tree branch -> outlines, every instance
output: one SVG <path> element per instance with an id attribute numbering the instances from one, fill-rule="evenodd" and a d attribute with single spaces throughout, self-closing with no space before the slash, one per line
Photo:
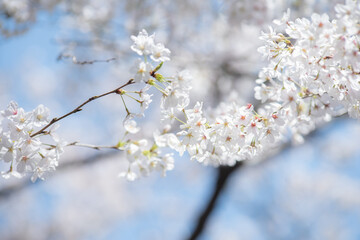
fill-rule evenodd
<path id="1" fill-rule="evenodd" d="M 213 211 L 216 205 L 218 199 L 224 189 L 229 178 L 235 170 L 243 166 L 244 166 L 244 164 L 242 160 L 241 162 L 237 162 L 234 166 L 231 167 L 227 166 L 222 166 L 217 169 L 217 175 L 218 173 L 216 185 L 214 186 L 214 190 L 206 206 L 199 217 L 197 223 L 196 227 L 193 232 L 189 238 L 189 240 L 194 240 L 198 238 L 203 231 L 205 227 L 209 217 Z"/>
<path id="2" fill-rule="evenodd" d="M 120 89 L 124 87 L 134 83 L 134 79 L 130 79 L 127 83 L 113 90 L 100 95 L 95 96 L 91 97 L 73 110 L 66 114 L 58 118 L 53 118 L 48 124 L 38 131 L 30 136 L 30 137 L 34 137 L 39 134 L 44 133 L 44 129 L 45 130 L 52 125 L 57 122 L 65 118 L 82 110 L 82 107 L 87 104 L 95 100 L 96 99 L 109 95 L 109 94 L 118 93 Z"/>

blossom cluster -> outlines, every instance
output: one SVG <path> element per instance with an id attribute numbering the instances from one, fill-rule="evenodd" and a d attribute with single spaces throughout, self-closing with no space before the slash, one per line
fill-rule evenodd
<path id="1" fill-rule="evenodd" d="M 58 159 L 63 152 L 63 148 L 66 143 L 60 140 L 56 133 L 57 125 L 54 125 L 46 131 L 42 132 L 35 136 L 31 135 L 49 123 L 49 110 L 41 104 L 32 111 L 28 112 L 21 108 L 14 102 L 10 102 L 9 106 L 5 110 L 1 111 L 0 140 L 0 160 L 9 165 L 9 170 L 0 174 L 5 178 L 12 176 L 21 177 L 28 173 L 32 173 L 32 182 L 39 178 L 43 179 L 45 172 L 54 171 L 58 163 Z"/>
<path id="2" fill-rule="evenodd" d="M 141 56 L 146 56 L 150 55 L 151 59 L 156 62 L 160 62 L 169 61 L 170 59 L 169 57 L 171 53 L 169 49 L 165 48 L 163 44 L 161 43 L 156 43 L 155 45 L 154 37 L 155 39 L 155 34 L 153 34 L 149 36 L 146 30 L 142 30 L 138 35 L 139 36 L 131 36 L 131 38 L 134 42 L 134 43 L 131 47 L 131 49 Z"/>
<path id="3" fill-rule="evenodd" d="M 254 106 L 250 104 L 243 106 L 235 102 L 222 102 L 215 110 L 204 112 L 202 111 L 203 103 L 198 102 L 194 107 L 184 110 L 185 118 L 185 122 L 180 126 L 181 130 L 176 135 L 172 133 L 168 133 L 156 136 L 157 142 L 164 142 L 163 146 L 168 146 L 179 152 L 181 156 L 186 150 L 191 158 L 206 165 L 218 166 L 221 165 L 233 165 L 238 161 L 249 159 L 259 156 L 265 150 L 269 149 L 277 143 L 283 138 L 286 128 L 284 116 L 282 110 L 278 110 L 279 105 L 274 104 L 262 111 L 261 115 L 254 111 Z"/>
<path id="4" fill-rule="evenodd" d="M 289 10 L 281 20 L 274 21 L 275 24 L 285 27 L 286 36 L 281 33 L 277 33 L 270 27 L 270 33 L 263 33 L 262 39 L 266 41 L 266 45 L 258 50 L 270 60 L 269 65 L 260 72 L 257 82 L 260 86 L 255 87 L 255 97 L 264 104 L 261 108 L 255 111 L 252 105 L 242 106 L 235 102 L 221 103 L 216 109 L 206 114 L 202 112 L 202 103 L 197 103 L 194 108 L 183 111 L 186 119 L 181 126 L 182 130 L 177 133 L 179 145 L 174 140 L 174 136 L 170 134 L 164 135 L 170 141 L 172 146 L 182 154 L 185 147 L 192 159 L 208 164 L 217 165 L 223 164 L 232 165 L 237 161 L 259 157 L 264 151 L 268 151 L 283 141 L 290 131 L 294 142 L 302 142 L 304 136 L 314 129 L 317 125 L 347 112 L 350 117 L 359 118 L 360 84 L 359 76 L 360 64 L 360 50 L 359 33 L 360 7 L 356 1 L 348 0 L 345 5 L 337 5 L 335 9 L 337 13 L 337 19 L 330 22 L 327 15 L 312 14 L 311 20 L 303 19 L 298 19 L 294 22 L 289 21 Z"/>
<path id="5" fill-rule="evenodd" d="M 191 77 L 187 71 L 181 71 L 174 76 L 169 78 L 157 77 L 158 79 L 147 81 L 150 84 L 158 89 L 162 93 L 162 97 L 160 106 L 161 110 L 162 126 L 161 132 L 158 130 L 154 132 L 154 138 L 152 141 L 148 139 L 133 140 L 130 138 L 120 143 L 122 149 L 125 151 L 129 165 L 128 171 L 120 173 L 120 176 L 125 176 L 129 180 L 135 180 L 139 175 L 146 176 L 152 171 L 155 170 L 161 171 L 164 176 L 168 170 L 172 170 L 174 167 L 174 162 L 173 153 L 168 153 L 162 156 L 161 153 L 161 149 L 168 147 L 170 147 L 178 151 L 184 152 L 185 148 L 174 134 L 169 132 L 175 120 L 181 121 L 176 116 L 181 113 L 186 108 L 190 101 L 189 96 L 190 85 Z M 126 120 L 124 123 L 124 127 L 128 133 L 136 134 L 140 129 L 136 127 L 136 122 L 133 120 Z"/>
<path id="6" fill-rule="evenodd" d="M 163 100 L 163 105 L 177 105 L 176 95 L 174 91 L 175 86 L 167 82 L 171 82 L 157 72 L 161 67 L 164 61 L 170 61 L 170 50 L 160 43 L 155 44 L 155 34 L 149 36 L 146 30 L 141 30 L 137 36 L 131 36 L 133 43 L 131 49 L 144 59 L 138 59 L 135 65 L 132 69 L 134 73 L 134 78 L 135 83 L 141 83 L 146 85 L 140 91 L 134 92 L 141 98 L 137 100 L 140 103 L 141 113 L 133 115 L 129 112 L 123 124 L 126 131 L 122 140 L 118 143 L 117 147 L 125 152 L 126 158 L 129 163 L 128 170 L 118 175 L 132 181 L 141 176 L 146 176 L 154 170 L 161 171 L 164 176 L 168 170 L 172 170 L 174 166 L 173 154 L 169 153 L 162 155 L 160 149 L 155 140 L 146 139 L 146 138 L 135 140 L 133 135 L 138 133 L 140 130 L 133 118 L 135 116 L 144 116 L 144 112 L 149 106 L 152 101 L 151 96 L 147 91 L 153 86 L 165 96 L 169 96 L 169 100 Z M 153 67 L 150 60 L 161 63 L 157 67 Z M 129 94 L 123 89 L 121 95 Z M 168 88 L 164 86 L 169 85 Z M 167 99 L 167 97 L 162 98 Z"/>
<path id="7" fill-rule="evenodd" d="M 298 19 L 294 22 L 289 20 L 290 12 L 289 10 L 282 19 L 273 22 L 281 28 L 285 28 L 286 35 L 276 32 L 272 27 L 268 33 L 263 33 L 262 38 L 267 44 L 258 50 L 271 61 L 269 65 L 260 72 L 257 82 L 260 85 L 255 88 L 255 97 L 263 102 L 276 102 L 282 105 L 282 109 L 286 112 L 287 124 L 301 141 L 301 135 L 305 134 L 314 129 L 315 125 L 325 121 L 330 121 L 332 117 L 348 112 L 349 116 L 353 118 L 360 118 L 360 21 L 360 2 L 348 0 L 345 5 L 339 5 L 335 6 L 336 18 L 331 22 L 326 14 L 321 15 L 313 14 L 310 20 L 304 18 Z"/>
<path id="8" fill-rule="evenodd" d="M 186 107 L 189 102 L 188 92 L 189 88 L 185 72 L 180 73 L 174 77 L 165 78 L 158 72 L 164 61 L 170 60 L 170 51 L 160 43 L 155 44 L 154 35 L 149 36 L 146 31 L 142 30 L 139 35 L 131 37 L 134 43 L 130 48 L 144 59 L 139 59 L 134 68 L 134 78 L 128 83 L 137 83 L 145 85 L 140 91 L 127 91 L 123 89 L 117 89 L 116 93 L 120 95 L 124 103 L 127 114 L 123 124 L 125 131 L 124 135 L 114 148 L 124 151 L 129 164 L 128 170 L 118 175 L 134 181 L 139 175 L 146 176 L 154 170 L 161 171 L 164 176 L 167 170 L 173 169 L 174 165 L 173 153 L 168 153 L 163 155 L 155 140 L 143 139 L 136 139 L 135 135 L 140 129 L 132 118 L 144 116 L 144 112 L 149 106 L 152 101 L 152 95 L 146 92 L 153 87 L 160 91 L 163 95 L 161 106 L 165 111 L 180 106 Z M 32 182 L 39 178 L 44 179 L 45 173 L 55 170 L 60 156 L 65 146 L 72 145 L 86 146 L 98 149 L 102 147 L 85 144 L 72 143 L 68 144 L 60 140 L 55 131 L 59 127 L 54 121 L 49 121 L 49 110 L 42 105 L 30 112 L 26 112 L 15 103 L 11 102 L 6 110 L 1 112 L 0 137 L 0 160 L 10 165 L 8 171 L 0 173 L 4 178 L 11 176 L 21 177 L 28 173 L 33 173 Z M 124 96 L 139 102 L 140 113 L 131 113 L 126 105 Z M 150 62 L 160 62 L 155 68 Z M 65 116 L 75 113 L 79 109 L 75 109 Z"/>
<path id="9" fill-rule="evenodd" d="M 30 4 L 28 1 L 18 0 L 2 0 L 1 2 L 0 0 L 0 5 L 6 13 L 14 18 L 16 22 L 25 22 L 30 20 L 32 16 L 32 14 Z"/>
<path id="10" fill-rule="evenodd" d="M 174 169 L 174 163 L 173 154 L 169 153 L 162 155 L 160 150 L 156 144 L 151 142 L 147 139 L 133 140 L 129 135 L 138 133 L 140 130 L 135 121 L 131 119 L 129 119 L 124 122 L 124 127 L 126 131 L 123 140 L 119 142 L 117 147 L 125 152 L 126 158 L 129 163 L 127 171 L 122 172 L 118 175 L 121 177 L 126 177 L 127 180 L 132 181 L 141 176 L 148 176 L 150 172 L 155 171 L 153 170 L 162 172 L 162 176 L 166 176 L 166 171 Z"/>

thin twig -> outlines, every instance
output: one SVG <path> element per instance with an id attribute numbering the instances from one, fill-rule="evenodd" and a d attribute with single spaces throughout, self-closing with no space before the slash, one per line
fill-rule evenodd
<path id="1" fill-rule="evenodd" d="M 109 149 L 113 149 L 120 150 L 117 146 L 108 146 L 98 145 L 86 144 L 77 142 L 73 142 L 66 145 L 69 146 L 76 146 L 90 148 L 97 150 L 105 149 L 105 148 Z"/>
<path id="2" fill-rule="evenodd" d="M 60 54 L 57 59 L 58 61 L 62 59 L 71 59 L 74 64 L 83 65 L 90 65 L 96 63 L 102 62 L 106 63 L 117 60 L 115 57 L 103 60 L 96 60 L 98 59 L 93 60 L 89 60 L 81 61 L 77 60 L 76 56 L 70 55 Z"/>
<path id="3" fill-rule="evenodd" d="M 45 130 L 52 125 L 57 122 L 69 116 L 82 110 L 82 107 L 90 102 L 95 100 L 96 99 L 109 95 L 114 93 L 118 93 L 119 92 L 117 91 L 126 86 L 134 83 L 134 79 L 130 79 L 127 83 L 113 90 L 100 95 L 95 96 L 91 97 L 73 110 L 66 114 L 58 118 L 53 118 L 48 124 L 38 131 L 30 136 L 31 137 L 33 137 L 42 133 L 44 133 L 44 129 Z"/>

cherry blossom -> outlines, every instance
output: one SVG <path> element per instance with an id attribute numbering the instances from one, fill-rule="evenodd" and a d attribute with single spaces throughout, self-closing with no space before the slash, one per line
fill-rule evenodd
<path id="1" fill-rule="evenodd" d="M 90 99 L 67 115 L 78 112 L 83 105 L 97 98 L 113 93 L 119 94 L 126 110 L 126 116 L 123 122 L 124 133 L 119 142 L 111 148 L 123 151 L 128 168 L 118 175 L 131 181 L 155 171 L 161 172 L 163 176 L 174 167 L 174 156 L 170 149 L 177 151 L 181 157 L 186 151 L 192 159 L 206 165 L 233 165 L 239 161 L 261 158 L 271 151 L 290 139 L 296 144 L 304 141 L 303 137 L 325 122 L 346 113 L 353 118 L 360 118 L 360 50 L 359 33 L 360 6 L 357 1 L 347 0 L 345 4 L 335 6 L 336 18 L 331 21 L 328 15 L 313 14 L 310 19 L 298 18 L 292 22 L 289 9 L 281 19 L 273 21 L 276 26 L 269 26 L 269 32 L 262 32 L 260 39 L 265 43 L 258 50 L 268 62 L 267 66 L 263 67 L 256 80 L 255 98 L 261 101 L 257 107 L 251 104 L 244 105 L 240 98 L 233 95 L 213 108 L 204 109 L 204 102 L 190 103 L 189 93 L 194 79 L 188 70 L 177 71 L 174 75 L 163 74 L 164 62 L 170 61 L 170 51 L 161 43 L 156 43 L 155 34 L 149 35 L 146 30 L 141 30 L 137 36 L 130 36 L 133 43 L 130 48 L 140 57 L 131 70 L 134 77 L 121 87 Z M 0 139 L 0 160 L 9 165 L 9 170 L 1 173 L 3 177 L 16 176 L 23 176 L 27 173 L 33 173 L 32 180 L 43 179 L 45 174 L 55 169 L 67 143 L 59 138 L 56 132 L 58 125 L 54 124 L 57 118 L 49 121 L 49 110 L 41 104 L 30 113 L 19 107 L 12 101 L 7 108 L 1 112 Z M 142 136 L 141 126 L 137 126 L 136 117 L 145 117 L 144 112 L 151 104 L 158 104 L 161 116 L 158 130 L 154 131 L 152 137 Z M 126 104 L 128 100 L 138 103 L 139 111 L 130 111 Z M 147 93 L 151 89 L 161 96 L 160 102 L 152 101 L 153 94 Z M 140 90 L 130 91 L 123 87 L 135 83 Z M 101 147 L 91 146 L 97 150 Z"/>
<path id="2" fill-rule="evenodd" d="M 48 124 L 49 110 L 41 104 L 31 112 L 27 112 L 22 108 L 18 107 L 17 103 L 11 101 L 6 110 L 1 111 L 2 118 L 0 136 L 0 159 L 9 164 L 9 170 L 1 173 L 4 178 L 8 178 L 10 176 L 22 177 L 27 173 L 32 173 L 32 181 L 34 181 L 38 178 L 44 179 L 43 178 L 45 172 L 54 171 L 58 163 L 59 158 L 63 150 L 65 143 L 57 138 L 53 128 L 50 132 L 45 131 L 38 135 L 33 137 L 30 136 L 40 128 Z M 44 137 L 46 136 L 50 136 L 50 140 Z"/>

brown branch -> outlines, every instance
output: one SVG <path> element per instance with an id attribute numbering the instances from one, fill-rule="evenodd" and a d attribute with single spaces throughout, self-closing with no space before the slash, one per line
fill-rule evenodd
<path id="1" fill-rule="evenodd" d="M 55 123 L 65 118 L 82 110 L 82 107 L 87 104 L 95 100 L 96 99 L 109 95 L 115 93 L 119 93 L 119 90 L 124 87 L 134 83 L 134 79 L 130 79 L 127 83 L 113 90 L 100 95 L 95 96 L 91 97 L 73 110 L 66 114 L 58 118 L 54 118 L 45 126 L 41 129 L 30 136 L 31 137 L 33 137 L 42 133 L 49 127 Z"/>

